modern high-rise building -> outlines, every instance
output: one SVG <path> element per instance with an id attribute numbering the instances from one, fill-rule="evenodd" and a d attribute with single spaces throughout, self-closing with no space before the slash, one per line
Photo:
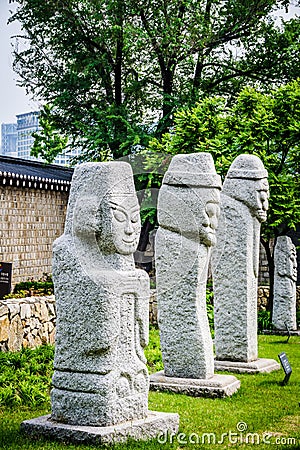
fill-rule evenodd
<path id="1" fill-rule="evenodd" d="M 30 152 L 34 142 L 34 137 L 33 139 L 32 133 L 39 130 L 39 111 L 35 111 L 30 113 L 18 114 L 17 117 L 17 149 L 18 157 L 21 158 L 33 160 L 36 160 L 36 158 L 30 155 Z"/>
<path id="2" fill-rule="evenodd" d="M 42 158 L 36 158 L 30 154 L 34 141 L 32 133 L 40 131 L 39 120 L 40 111 L 35 111 L 33 112 L 25 113 L 17 115 L 17 123 L 7 124 L 2 124 L 1 129 L 2 140 L 1 151 L 2 154 L 8 156 L 21 158 L 36 161 L 43 161 Z M 69 152 L 65 152 L 57 156 L 53 163 L 53 164 L 64 165 L 69 165 L 72 158 L 78 156 L 80 152 L 79 147 Z"/>
<path id="3" fill-rule="evenodd" d="M 1 154 L 6 155 L 4 156 L 16 157 L 18 156 L 17 147 L 17 124 L 15 123 L 2 123 L 1 126 Z"/>

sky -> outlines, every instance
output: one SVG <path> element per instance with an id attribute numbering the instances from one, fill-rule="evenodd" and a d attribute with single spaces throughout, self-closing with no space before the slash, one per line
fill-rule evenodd
<path id="1" fill-rule="evenodd" d="M 9 4 L 9 0 L 0 0 L 0 77 L 0 123 L 10 123 L 16 121 L 16 114 L 24 113 L 37 110 L 39 109 L 39 104 L 30 100 L 23 88 L 17 86 L 16 82 L 17 76 L 12 69 L 12 46 L 10 38 L 13 35 L 18 33 L 19 29 L 16 23 L 7 25 L 7 21 L 10 15 L 9 11 L 15 9 L 15 3 Z M 285 17 L 291 17 L 296 13 L 300 16 L 300 7 L 290 7 L 288 14 L 283 11 L 279 14 Z"/>
<path id="2" fill-rule="evenodd" d="M 18 33 L 19 29 L 16 24 L 7 25 L 7 21 L 10 15 L 8 11 L 14 9 L 14 4 L 9 4 L 9 0 L 0 0 L 0 84 L 0 123 L 7 123 L 16 122 L 16 114 L 38 110 L 40 106 L 36 103 L 30 101 L 23 88 L 17 87 L 16 82 L 17 77 L 12 68 L 12 48 L 10 36 Z"/>

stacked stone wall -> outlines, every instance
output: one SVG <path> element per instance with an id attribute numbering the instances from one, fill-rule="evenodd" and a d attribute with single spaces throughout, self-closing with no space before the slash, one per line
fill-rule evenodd
<path id="1" fill-rule="evenodd" d="M 149 321 L 151 325 L 155 325 L 155 327 L 158 323 L 158 318 L 157 303 L 157 299 L 156 290 L 152 290 L 150 291 L 149 310 Z"/>
<path id="2" fill-rule="evenodd" d="M 16 299 L 0 300 L 0 351 L 19 351 L 22 347 L 35 348 L 42 344 L 53 344 L 55 337 L 56 314 L 55 307 L 55 301 L 54 296 L 49 296 L 45 297 L 32 297 L 21 299 Z"/>
<path id="3" fill-rule="evenodd" d="M 264 247 L 260 244 L 259 264 L 259 269 L 258 282 L 259 286 L 267 286 L 270 284 L 269 273 L 269 269 L 267 257 Z"/>
<path id="4" fill-rule="evenodd" d="M 264 310 L 262 309 L 266 309 L 267 303 L 268 305 L 269 293 L 269 287 L 267 286 L 260 286 L 258 289 L 258 308 Z M 296 293 L 297 309 L 300 309 L 300 286 L 297 286 Z"/>
<path id="5" fill-rule="evenodd" d="M 54 240 L 63 233 L 68 197 L 68 192 L 27 188 L 8 186 L 0 186 L 0 261 L 12 263 L 12 284 L 31 279 L 37 280 L 41 278 L 44 273 L 51 273 L 52 245 Z"/>

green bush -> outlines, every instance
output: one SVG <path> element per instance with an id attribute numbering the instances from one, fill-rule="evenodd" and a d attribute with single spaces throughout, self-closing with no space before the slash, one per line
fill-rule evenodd
<path id="1" fill-rule="evenodd" d="M 53 366 L 54 351 L 54 347 L 49 345 L 44 345 L 35 349 L 23 349 L 19 352 L 0 352 L 0 407 L 5 406 L 13 407 L 22 405 L 36 407 L 49 402 L 49 396 Z"/>
<path id="2" fill-rule="evenodd" d="M 32 296 L 36 296 L 51 295 L 54 293 L 54 289 L 53 285 L 52 276 L 48 274 L 44 274 L 42 278 L 37 281 L 30 280 L 16 284 L 16 285 L 12 293 L 5 296 L 4 299 L 15 298 L 23 298 Z"/>
<path id="3" fill-rule="evenodd" d="M 271 318 L 270 311 L 265 310 L 262 310 L 258 311 L 258 331 L 261 332 L 264 330 L 271 330 L 273 329 L 273 325 L 271 321 Z"/>
<path id="4" fill-rule="evenodd" d="M 153 326 L 150 326 L 149 337 L 149 344 L 146 348 L 145 350 L 145 354 L 147 361 L 147 365 L 150 373 L 154 373 L 158 371 L 163 370 L 163 366 L 161 352 L 160 344 L 159 333 L 157 328 Z"/>
<path id="5" fill-rule="evenodd" d="M 212 290 L 211 286 L 208 285 L 206 292 L 206 306 L 208 319 L 211 332 L 214 333 L 214 306 L 213 302 L 214 294 Z"/>

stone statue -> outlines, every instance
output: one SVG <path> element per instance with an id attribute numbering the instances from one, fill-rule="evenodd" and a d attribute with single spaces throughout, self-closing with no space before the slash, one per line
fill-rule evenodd
<path id="1" fill-rule="evenodd" d="M 156 262 L 158 313 L 158 317 L 165 376 L 198 379 L 210 379 L 214 374 L 213 345 L 210 332 L 206 309 L 206 289 L 208 266 L 212 246 L 216 244 L 216 229 L 218 220 L 221 183 L 220 177 L 216 174 L 212 157 L 209 153 L 175 155 L 164 178 L 158 201 L 158 213 L 159 227 L 156 237 Z"/>
<path id="2" fill-rule="evenodd" d="M 52 419 L 58 422 L 78 425 L 107 426 L 146 417 L 148 405 L 148 374 L 143 350 L 148 340 L 149 277 L 144 270 L 135 270 L 133 254 L 138 245 L 140 230 L 139 208 L 130 165 L 122 162 L 88 163 L 76 167 L 72 182 L 64 234 L 54 242 L 53 273 L 57 306 L 57 327 L 53 382 L 53 389 L 51 393 Z"/>
<path id="3" fill-rule="evenodd" d="M 297 330 L 296 315 L 296 292 L 297 270 L 297 260 L 296 249 L 291 239 L 287 236 L 281 236 L 277 238 L 274 256 L 275 271 L 274 282 L 274 291 L 273 310 L 272 321 L 276 329 L 281 330 Z"/>
<path id="4" fill-rule="evenodd" d="M 267 173 L 260 159 L 256 155 L 239 155 L 232 164 L 225 179 L 221 196 L 221 213 L 217 235 L 217 243 L 212 256 L 212 269 L 214 288 L 215 326 L 215 337 L 216 359 L 221 360 L 248 362 L 258 359 L 257 342 L 257 285 L 259 261 L 260 225 L 267 217 L 269 192 L 268 188 Z"/>

